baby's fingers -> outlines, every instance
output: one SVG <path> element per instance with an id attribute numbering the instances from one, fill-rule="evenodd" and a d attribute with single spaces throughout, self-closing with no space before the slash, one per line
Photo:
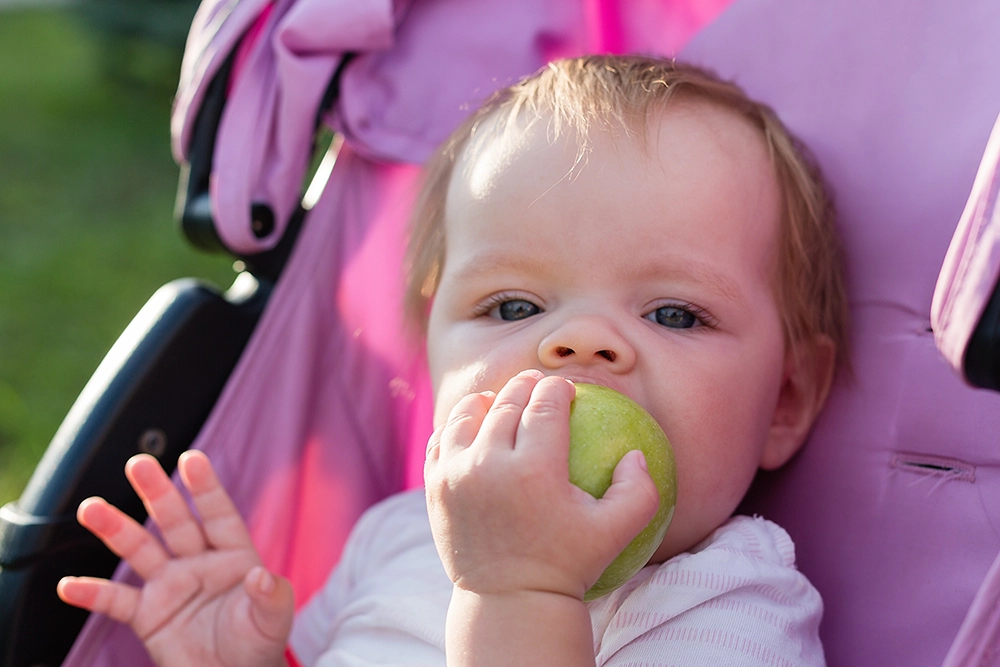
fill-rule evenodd
<path id="1" fill-rule="evenodd" d="M 200 525 L 194 518 L 179 491 L 155 458 L 147 454 L 141 454 L 132 457 L 126 464 L 126 475 L 143 502 L 150 516 L 156 523 L 166 544 L 175 555 L 182 556 L 194 556 L 204 551 L 206 545 L 205 538 Z"/>
<path id="2" fill-rule="evenodd" d="M 612 483 L 599 503 L 606 520 L 605 533 L 618 550 L 622 549 L 644 528 L 657 512 L 660 502 L 659 492 L 648 471 L 643 454 L 639 449 L 627 452 L 616 467 L 613 474 Z"/>
<path id="3" fill-rule="evenodd" d="M 168 561 L 170 557 L 157 538 L 132 518 L 100 498 L 94 497 L 84 500 L 80 505 L 77 512 L 78 521 L 106 544 L 110 550 L 128 562 L 134 571 L 145 580 L 152 578 Z"/>
<path id="4" fill-rule="evenodd" d="M 569 419 L 570 407 L 575 395 L 575 387 L 572 382 L 557 376 L 550 376 L 538 381 L 531 392 L 530 399 L 521 414 L 517 432 L 516 448 L 526 455 L 537 456 L 559 464 L 561 469 L 568 465 L 569 430 Z"/>
<path id="5" fill-rule="evenodd" d="M 284 642 L 291 629 L 294 613 L 294 594 L 290 582 L 286 579 L 270 573 L 262 566 L 257 566 L 249 571 L 244 579 L 244 587 L 252 603 L 250 609 L 251 621 L 261 634 L 269 639 Z"/>
<path id="6" fill-rule="evenodd" d="M 472 393 L 462 398 L 452 409 L 445 424 L 434 433 L 428 447 L 429 453 L 428 460 L 437 460 L 439 456 L 446 459 L 464 450 L 472 444 L 480 430 L 484 420 L 496 397 L 492 392 Z"/>
<path id="7" fill-rule="evenodd" d="M 182 478 L 191 495 L 194 505 L 202 520 L 202 528 L 210 546 L 221 549 L 234 548 L 253 548 L 251 537 L 244 521 L 231 499 L 220 482 L 209 459 L 202 451 L 190 450 L 181 455 L 178 466 Z"/>
<path id="8" fill-rule="evenodd" d="M 57 585 L 57 593 L 64 602 L 94 612 L 104 614 L 117 621 L 128 624 L 133 619 L 140 597 L 140 590 L 128 585 L 89 577 L 63 577 Z"/>
<path id="9" fill-rule="evenodd" d="M 477 444 L 484 449 L 495 448 L 501 450 L 510 450 L 514 448 L 519 425 L 524 411 L 530 400 L 534 389 L 544 376 L 540 371 L 529 369 L 519 373 L 508 381 L 496 396 L 482 424 Z"/>

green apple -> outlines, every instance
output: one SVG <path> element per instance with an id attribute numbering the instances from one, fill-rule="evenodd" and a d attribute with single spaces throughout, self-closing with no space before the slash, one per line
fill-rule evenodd
<path id="1" fill-rule="evenodd" d="M 601 498 L 610 486 L 614 469 L 619 461 L 629 450 L 640 449 L 644 454 L 649 472 L 660 493 L 660 505 L 653 519 L 611 563 L 585 595 L 585 600 L 596 599 L 620 587 L 645 565 L 662 541 L 673 515 L 676 498 L 676 474 L 673 453 L 665 434 L 654 418 L 633 400 L 614 390 L 599 385 L 576 383 L 576 396 L 570 408 L 570 436 L 569 469 L 570 481 L 596 498 Z"/>

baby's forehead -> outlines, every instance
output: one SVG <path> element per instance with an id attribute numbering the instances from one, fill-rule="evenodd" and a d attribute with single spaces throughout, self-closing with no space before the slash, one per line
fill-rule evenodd
<path id="1" fill-rule="evenodd" d="M 479 198 L 488 195 L 507 171 L 515 164 L 535 169 L 539 177 L 559 180 L 571 178 L 592 161 L 624 160 L 639 161 L 652 170 L 661 171 L 681 160 L 675 146 L 679 126 L 689 142 L 702 142 L 705 151 L 712 151 L 748 166 L 771 160 L 764 132 L 740 111 L 694 94 L 678 94 L 663 104 L 646 108 L 612 118 L 599 116 L 575 121 L 567 113 L 552 109 L 513 112 L 504 108 L 496 109 L 477 123 L 457 154 L 448 189 L 448 200 L 465 196 Z M 614 198 L 615 192 L 607 192 L 608 198 Z"/>
<path id="2" fill-rule="evenodd" d="M 664 244 L 681 247 L 683 240 L 701 246 L 695 237 L 742 237 L 752 218 L 757 238 L 773 239 L 781 216 L 780 189 L 770 167 L 768 151 L 750 127 L 733 115 L 691 105 L 670 106 L 642 135 L 619 128 L 604 129 L 594 124 L 585 138 L 573 133 L 555 134 L 544 116 L 522 118 L 513 123 L 484 126 L 458 159 L 445 204 L 445 233 L 449 249 L 479 254 L 478 244 L 487 243 L 514 255 L 547 241 L 553 247 L 566 248 L 586 229 L 593 229 L 592 239 L 632 235 L 640 245 L 620 243 L 633 256 L 654 248 L 661 253 Z"/>

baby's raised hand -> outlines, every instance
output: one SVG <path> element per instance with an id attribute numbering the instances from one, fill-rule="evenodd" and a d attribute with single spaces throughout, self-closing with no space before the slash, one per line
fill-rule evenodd
<path id="1" fill-rule="evenodd" d="M 612 486 L 600 501 L 568 482 L 569 408 L 576 391 L 571 382 L 559 377 L 545 377 L 538 371 L 526 371 L 511 379 L 496 396 L 490 393 L 466 395 L 453 409 L 446 424 L 437 429 L 429 442 L 424 480 L 434 538 L 448 574 L 459 588 L 481 594 L 533 591 L 561 594 L 580 599 L 618 553 L 638 534 L 657 510 L 660 496 L 644 467 L 641 454 L 634 451 L 622 459 L 615 471 Z"/>
<path id="2" fill-rule="evenodd" d="M 81 502 L 77 519 L 131 566 L 145 582 L 141 588 L 101 579 L 66 576 L 58 585 L 59 596 L 67 603 L 107 615 L 132 627 L 159 666 L 229 666 L 284 665 L 284 652 L 294 613 L 293 594 L 289 582 L 265 570 L 243 521 L 217 478 L 208 458 L 200 451 L 187 451 L 181 457 L 177 466 L 199 517 L 193 516 L 185 500 L 155 459 L 147 455 L 134 456 L 126 465 L 126 475 L 161 532 L 163 542 L 127 515 L 98 497 Z"/>

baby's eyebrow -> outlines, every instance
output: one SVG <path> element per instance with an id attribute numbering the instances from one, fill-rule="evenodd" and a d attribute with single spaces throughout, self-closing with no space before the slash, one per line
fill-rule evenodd
<path id="1" fill-rule="evenodd" d="M 623 278 L 640 282 L 665 281 L 705 286 L 711 291 L 729 302 L 738 303 L 743 300 L 743 292 L 736 281 L 712 265 L 699 262 L 688 258 L 680 262 L 648 263 L 650 264 L 636 263 L 621 264 L 617 268 Z"/>
<path id="2" fill-rule="evenodd" d="M 543 271 L 545 267 L 523 255 L 507 255 L 499 256 L 490 254 L 474 255 L 454 269 L 454 277 L 459 280 L 467 280 L 482 276 L 487 276 L 500 271 L 508 273 L 530 273 L 537 274 Z"/>
<path id="3" fill-rule="evenodd" d="M 613 269 L 622 279 L 639 283 L 662 282 L 673 282 L 705 287 L 725 300 L 734 303 L 743 302 L 743 292 L 736 281 L 712 265 L 685 258 L 677 261 L 649 262 L 622 262 Z M 466 281 L 500 272 L 508 273 L 531 274 L 545 279 L 548 266 L 533 260 L 525 255 L 496 255 L 485 253 L 470 258 L 455 268 L 453 276 L 457 281 Z"/>

